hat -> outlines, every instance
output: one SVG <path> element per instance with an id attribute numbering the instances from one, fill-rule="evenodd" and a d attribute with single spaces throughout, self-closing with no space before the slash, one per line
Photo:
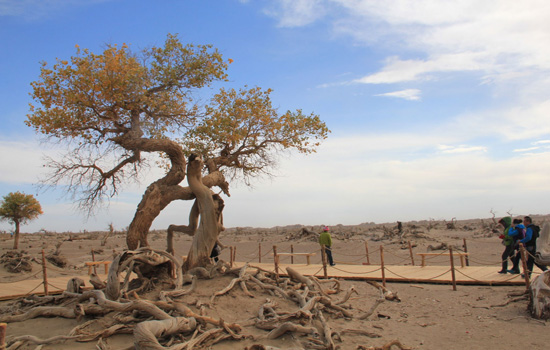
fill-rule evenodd
<path id="1" fill-rule="evenodd" d="M 324 226 L 323 231 L 329 231 L 329 227 L 328 226 Z"/>

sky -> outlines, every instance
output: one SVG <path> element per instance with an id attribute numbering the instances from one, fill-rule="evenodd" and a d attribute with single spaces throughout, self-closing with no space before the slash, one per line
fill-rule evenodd
<path id="1" fill-rule="evenodd" d="M 127 44 L 135 51 L 163 44 L 168 33 L 177 34 L 183 43 L 212 44 L 226 59 L 231 58 L 228 87 L 256 86 L 273 89 L 272 101 L 281 111 L 302 109 L 305 114 L 317 113 L 332 131 L 314 155 L 282 155 L 274 178 L 257 178 L 250 187 L 237 183 L 231 185 L 231 197 L 225 199 L 225 227 L 271 227 L 281 225 L 354 225 L 367 222 L 462 219 L 549 213 L 550 171 L 550 2 L 545 0 L 453 0 L 261 0 L 161 1 L 125 0 L 0 0 L 0 197 L 19 190 L 37 197 L 45 214 L 21 228 L 23 232 L 105 230 L 111 223 L 118 231 L 128 227 L 147 185 L 161 176 L 158 169 L 153 169 L 136 184 L 131 184 L 92 217 L 76 210 L 72 199 L 66 197 L 62 188 L 40 189 L 37 185 L 46 173 L 43 156 L 57 156 L 60 150 L 48 145 L 24 123 L 29 110 L 31 83 L 39 78 L 41 63 L 75 56 L 75 44 L 100 54 L 107 44 Z M 154 221 L 152 229 L 164 229 L 170 224 L 186 224 L 190 203 L 174 202 Z M 12 225 L 2 221 L 0 230 L 11 231 Z"/>

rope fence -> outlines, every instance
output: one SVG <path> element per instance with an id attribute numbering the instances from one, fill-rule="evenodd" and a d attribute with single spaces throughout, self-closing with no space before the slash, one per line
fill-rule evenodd
<path id="1" fill-rule="evenodd" d="M 369 250 L 368 242 L 364 244 L 364 253 L 350 254 L 344 253 L 342 249 L 336 249 L 332 248 L 332 252 L 338 257 L 345 256 L 346 260 L 335 260 L 337 265 L 352 266 L 362 265 L 366 266 L 359 271 L 334 266 L 330 268 L 345 274 L 361 276 L 380 272 L 383 285 L 385 285 L 388 275 L 397 277 L 406 280 L 415 280 L 396 271 L 396 266 L 410 265 L 415 266 L 414 255 L 410 242 L 408 242 L 408 250 L 401 255 L 384 249 L 384 245 L 379 245 L 379 250 Z M 326 253 L 324 249 L 320 248 L 306 250 L 303 245 L 296 249 L 292 243 L 281 248 L 276 245 L 267 248 L 258 242 L 258 248 L 245 253 L 237 252 L 237 246 L 229 246 L 229 260 L 232 267 L 237 257 L 245 263 L 260 262 L 273 262 L 276 275 L 279 276 L 280 265 L 281 261 L 294 265 L 296 257 L 307 258 L 307 266 L 311 263 L 309 258 L 314 258 L 316 263 L 320 261 L 321 267 L 312 275 L 328 278 Z M 454 267 L 454 259 L 458 257 L 465 257 L 469 259 L 467 265 L 470 261 L 481 266 L 490 266 L 500 264 L 504 261 L 493 261 L 489 262 L 470 255 L 467 251 L 466 241 L 464 239 L 464 252 L 453 252 L 453 248 L 435 253 L 416 253 L 422 255 L 424 267 L 425 261 L 438 262 L 445 258 L 450 267 L 443 272 L 429 277 L 423 277 L 419 282 L 434 281 L 450 272 L 452 277 L 453 290 L 456 290 L 456 273 L 465 278 L 474 282 L 482 284 L 492 283 L 471 276 L 465 270 Z M 35 278 L 42 272 L 42 281 L 25 295 L 29 295 L 43 285 L 45 295 L 49 294 L 48 285 L 58 290 L 64 290 L 48 282 L 47 270 L 67 272 L 66 270 L 57 269 L 47 265 L 44 250 L 42 250 L 42 270 L 18 280 L 0 282 L 4 284 L 21 282 Z M 524 273 L 525 284 L 529 289 L 529 278 L 531 274 L 541 274 L 538 272 L 528 271 L 527 260 L 536 258 L 521 244 L 519 252 Z M 512 281 L 518 275 L 513 275 L 505 279 L 500 278 L 496 283 L 503 283 Z M 383 255 L 393 258 L 392 264 L 388 266 Z M 379 259 L 379 264 L 370 265 L 374 257 Z M 362 261 L 361 265 L 356 263 Z"/>

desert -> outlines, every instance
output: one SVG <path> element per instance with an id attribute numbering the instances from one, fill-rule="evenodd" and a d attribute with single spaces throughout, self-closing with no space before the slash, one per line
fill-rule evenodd
<path id="1" fill-rule="evenodd" d="M 545 349 L 550 339 L 547 321 L 532 318 L 529 313 L 525 285 L 458 285 L 456 291 L 447 283 L 388 282 L 386 289 L 397 296 L 399 300 L 386 300 L 376 305 L 381 290 L 367 281 L 338 279 L 339 292 L 330 295 L 331 300 L 342 300 L 353 285 L 354 291 L 342 306 L 346 312 L 325 312 L 325 320 L 332 333 L 335 347 L 341 349 L 378 349 L 396 342 L 392 348 L 415 349 L 514 349 L 522 347 Z M 495 275 L 500 268 L 501 245 L 497 226 L 492 218 L 483 219 L 438 221 L 432 220 L 402 223 L 402 234 L 398 233 L 396 223 L 331 226 L 335 267 L 344 270 L 351 264 L 362 264 L 366 261 L 365 240 L 371 252 L 371 264 L 379 264 L 378 248 L 383 244 L 385 263 L 389 265 L 410 265 L 408 242 L 415 253 L 436 250 L 442 246 L 461 251 L 466 240 L 471 265 L 494 266 Z M 276 339 L 268 339 L 269 331 L 256 328 L 253 323 L 267 299 L 276 303 L 275 310 L 282 314 L 296 310 L 296 304 L 248 283 L 250 296 L 242 289 L 235 287 L 213 299 L 214 294 L 225 289 L 236 276 L 220 274 L 212 278 L 198 279 L 195 290 L 176 299 L 192 309 L 229 324 L 240 324 L 242 338 L 222 341 L 212 344 L 199 344 L 193 348 L 230 349 L 286 349 L 327 348 L 306 339 L 311 335 L 289 331 Z M 48 276 L 87 276 L 88 268 L 85 263 L 92 260 L 92 249 L 96 261 L 112 261 L 115 256 L 125 250 L 125 234 L 121 232 L 43 233 L 21 234 L 20 250 L 30 257 L 32 270 L 28 272 L 11 273 L 1 266 L 0 283 L 17 281 L 35 275 L 40 278 L 42 249 L 50 256 L 56 252 L 66 260 L 66 266 L 62 268 L 47 262 Z M 90 329 L 96 331 L 107 326 L 112 313 L 104 316 L 84 316 L 80 319 L 56 317 L 37 317 L 18 322 L 8 322 L 7 331 L 8 349 L 134 349 L 134 340 L 131 331 L 86 341 L 65 340 L 47 344 L 25 341 L 16 344 L 12 340 L 22 336 L 32 336 L 42 339 L 66 335 L 88 321 Z M 273 263 L 272 249 L 275 245 L 280 252 L 288 252 L 291 248 L 297 252 L 319 252 L 319 246 L 314 235 L 304 234 L 308 232 L 320 232 L 321 226 L 292 225 L 269 228 L 231 227 L 221 234 L 221 242 L 227 246 L 234 246 L 235 262 L 248 262 L 251 268 L 259 261 L 259 246 L 262 251 L 262 263 Z M 29 297 L 3 301 L 1 305 L 2 317 L 21 314 L 41 303 Z M 176 257 L 186 256 L 193 238 L 177 234 L 174 245 Z M 166 249 L 166 231 L 151 231 L 149 242 L 154 250 Z M 155 299 L 161 286 L 156 284 L 130 298 Z M 173 348 L 185 340 L 178 335 L 162 337 L 163 348 Z M 1 257 L 11 250 L 12 238 L 5 233 L 0 240 Z M 219 257 L 223 261 L 230 261 L 232 249 L 225 248 Z M 538 225 L 550 219 L 549 215 L 534 215 L 534 220 Z M 449 265 L 448 258 L 434 259 L 429 265 Z M 321 255 L 311 256 L 311 264 L 321 264 Z M 295 257 L 295 264 L 303 264 L 304 257 Z M 105 279 L 101 266 L 97 268 L 99 277 Z M 323 282 L 321 289 L 334 289 Z M 535 269 L 532 280 L 542 271 Z M 322 334 L 323 327 L 312 321 Z M 376 306 L 367 318 L 360 319 Z M 85 279 L 85 287 L 92 287 Z"/>

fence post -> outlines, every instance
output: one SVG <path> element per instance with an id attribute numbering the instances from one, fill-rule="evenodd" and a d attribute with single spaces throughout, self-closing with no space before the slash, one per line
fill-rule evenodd
<path id="1" fill-rule="evenodd" d="M 233 260 L 231 266 L 233 266 L 236 260 L 236 248 L 238 247 L 234 246 L 233 247 Z"/>
<path id="2" fill-rule="evenodd" d="M 530 272 L 527 268 L 527 260 L 524 243 L 520 243 L 520 254 L 524 273 L 523 273 L 525 281 L 526 289 L 529 290 L 530 286 L 529 276 Z"/>
<path id="3" fill-rule="evenodd" d="M 295 263 L 294 262 L 294 255 L 293 257 L 294 249 L 292 243 L 290 247 L 291 255 L 291 264 Z"/>
<path id="4" fill-rule="evenodd" d="M 95 262 L 95 252 L 93 248 L 91 250 L 92 257 L 92 261 Z M 93 268 L 94 274 L 98 275 L 97 274 L 97 271 L 96 266 L 94 263 Z"/>
<path id="5" fill-rule="evenodd" d="M 258 243 L 259 246 L 258 251 L 259 249 L 258 258 L 259 263 L 261 263 L 262 252 L 261 251 L 261 243 Z"/>
<path id="6" fill-rule="evenodd" d="M 467 243 L 466 242 L 466 238 L 463 238 L 463 244 L 464 252 L 466 253 L 468 253 Z M 469 258 L 468 254 L 465 255 L 466 266 L 469 266 Z"/>
<path id="7" fill-rule="evenodd" d="M 412 246 L 410 241 L 408 241 L 408 245 L 411 259 L 412 266 L 415 266 L 414 258 L 412 250 Z"/>
<path id="8" fill-rule="evenodd" d="M 366 253 L 367 265 L 370 265 L 370 259 L 369 252 L 368 243 L 369 242 L 365 241 L 365 249 Z"/>
<path id="9" fill-rule="evenodd" d="M 453 251 L 452 247 L 449 247 L 451 269 L 452 283 L 453 287 L 453 291 L 456 291 L 457 289 L 456 284 L 455 271 L 454 264 Z"/>
<path id="10" fill-rule="evenodd" d="M 277 253 L 277 247 L 275 244 L 273 247 L 274 263 L 274 265 L 276 277 L 277 281 L 279 277 L 279 267 L 278 265 L 279 261 Z"/>
<path id="11" fill-rule="evenodd" d="M 383 244 L 382 246 L 381 244 L 380 249 L 381 268 L 382 280 L 383 286 L 386 287 L 385 269 L 384 265 L 384 261 Z"/>
<path id="12" fill-rule="evenodd" d="M 44 249 L 42 249 L 42 256 L 43 274 L 43 278 L 44 292 L 47 297 L 48 294 L 48 287 L 47 272 L 45 254 Z"/>
<path id="13" fill-rule="evenodd" d="M 6 348 L 5 340 L 7 324 L 5 323 L 0 323 L 0 350 L 5 350 Z"/>

